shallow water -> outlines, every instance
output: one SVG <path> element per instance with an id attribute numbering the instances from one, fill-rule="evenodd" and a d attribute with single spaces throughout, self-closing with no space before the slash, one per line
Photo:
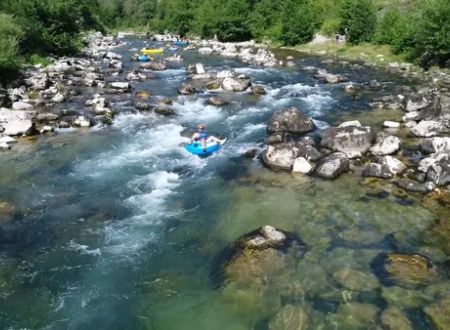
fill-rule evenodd
<path id="1" fill-rule="evenodd" d="M 270 172 L 257 161 L 240 157 L 246 150 L 261 147 L 265 136 L 265 123 L 275 109 L 298 104 L 322 129 L 340 118 L 368 112 L 368 105 L 374 98 L 389 94 L 395 85 L 410 83 L 378 71 L 325 64 L 318 57 L 297 58 L 298 67 L 290 69 L 266 69 L 251 67 L 234 59 L 201 56 L 194 52 L 182 52 L 185 62 L 171 65 L 169 70 L 155 73 L 156 79 L 134 85 L 134 90 L 148 90 L 152 96 L 172 97 L 177 116 L 169 118 L 150 114 L 122 112 L 111 127 L 59 132 L 55 135 L 23 143 L 12 152 L 0 154 L 0 201 L 7 201 L 15 210 L 0 215 L 0 328 L 86 329 L 267 329 L 270 320 L 282 306 L 293 300 L 309 310 L 311 329 L 332 329 L 370 328 L 379 323 L 378 318 L 362 326 L 350 323 L 341 307 L 350 301 L 370 304 L 378 312 L 392 304 L 404 309 L 416 330 L 433 327 L 421 308 L 450 293 L 450 282 L 445 276 L 440 283 L 414 290 L 383 286 L 367 292 L 348 292 L 332 278 L 335 273 L 345 267 L 371 273 L 371 262 L 381 252 L 421 253 L 439 264 L 448 259 L 441 242 L 422 239 L 425 231 L 443 215 L 441 211 L 423 207 L 419 197 L 401 195 L 394 187 L 387 185 L 383 197 L 367 194 L 369 188 L 357 173 L 345 175 L 334 182 Z M 243 235 L 265 224 L 296 233 L 309 246 L 306 255 L 265 287 L 264 293 L 224 283 L 218 288 L 213 277 L 214 260 L 224 248 Z M 269 94 L 258 99 L 242 93 L 220 95 L 232 103 L 222 108 L 202 105 L 213 91 L 186 98 L 177 96 L 176 89 L 186 78 L 185 65 L 202 61 L 207 69 L 229 67 L 250 76 L 253 82 L 265 85 Z M 301 67 L 306 65 L 325 67 L 332 72 L 346 73 L 352 81 L 363 83 L 375 78 L 384 83 L 382 89 L 364 93 L 357 101 L 344 92 L 341 85 L 320 85 Z M 209 132 L 230 139 L 221 152 L 203 160 L 189 154 L 180 146 L 199 121 L 207 125 Z M 129 45 L 118 50 L 127 57 L 132 54 L 129 49 L 142 46 L 142 40 L 129 40 Z M 120 108 L 123 100 L 132 96 L 115 96 L 113 107 Z M 81 97 L 66 106 L 80 106 Z M 126 61 L 126 70 L 136 64 Z"/>

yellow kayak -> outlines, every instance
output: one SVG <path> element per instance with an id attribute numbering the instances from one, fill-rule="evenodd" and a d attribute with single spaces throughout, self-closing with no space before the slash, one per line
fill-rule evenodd
<path id="1" fill-rule="evenodd" d="M 162 48 L 154 49 L 148 48 L 145 48 L 141 49 L 141 52 L 146 55 L 157 54 L 163 53 L 164 49 Z"/>

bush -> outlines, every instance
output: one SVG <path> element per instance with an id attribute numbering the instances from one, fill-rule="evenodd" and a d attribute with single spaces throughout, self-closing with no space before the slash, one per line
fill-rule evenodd
<path id="1" fill-rule="evenodd" d="M 363 42 L 370 42 L 375 31 L 376 21 L 376 17 L 375 10 L 371 1 L 372 0 L 345 0 L 340 11 L 342 23 L 341 30 L 345 31 L 349 42 L 353 44 L 357 44 Z"/>
<path id="2" fill-rule="evenodd" d="M 23 33 L 22 29 L 20 27 L 16 22 L 13 16 L 2 13 L 0 13 L 0 81 L 5 82 L 17 73 L 20 63 L 18 56 L 18 45 Z"/>
<path id="3" fill-rule="evenodd" d="M 407 15 L 406 13 L 402 13 L 398 8 L 390 7 L 386 12 L 378 24 L 374 37 L 375 42 L 382 44 L 391 45 L 395 53 L 406 52 L 410 52 L 414 47 L 414 40 L 415 36 L 414 25 L 410 23 L 415 21 L 412 15 Z"/>
<path id="4" fill-rule="evenodd" d="M 285 5 L 281 22 L 281 34 L 278 39 L 285 45 L 295 45 L 308 42 L 312 40 L 315 32 L 316 22 L 315 16 L 309 1 L 307 0 L 303 0 L 299 1 L 288 1 Z"/>
<path id="5" fill-rule="evenodd" d="M 430 64 L 446 65 L 446 64 L 450 59 L 450 6 L 448 0 L 425 0 L 421 2 L 420 11 L 420 18 L 418 21 L 416 36 L 417 43 L 416 50 L 416 56 L 420 56 L 429 63 L 423 63 L 426 67 Z"/>
<path id="6" fill-rule="evenodd" d="M 337 17 L 335 18 L 331 18 L 324 20 L 324 21 L 321 26 L 320 31 L 325 35 L 330 36 L 334 36 L 338 31 L 339 33 L 342 24 L 341 19 L 342 18 Z"/>
<path id="7" fill-rule="evenodd" d="M 269 38 L 280 35 L 275 31 L 274 27 L 276 26 L 280 27 L 281 15 L 281 2 L 277 1 L 267 0 L 262 0 L 257 2 L 249 16 L 250 26 L 251 32 L 254 37 L 260 40 L 265 38 Z"/>
<path id="8" fill-rule="evenodd" d="M 198 32 L 203 37 L 212 37 L 216 35 L 220 41 L 241 41 L 250 39 L 251 35 L 248 16 L 250 7 L 246 0 L 214 0 L 203 2 L 197 12 L 194 25 L 195 27 L 194 31 Z"/>

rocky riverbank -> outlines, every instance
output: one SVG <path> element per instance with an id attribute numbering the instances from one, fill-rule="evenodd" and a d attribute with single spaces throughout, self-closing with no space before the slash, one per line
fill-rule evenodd
<path id="1" fill-rule="evenodd" d="M 438 75 L 425 75 L 418 86 L 396 86 L 390 95 L 370 103 L 373 108 L 390 110 L 394 109 L 403 111 L 403 116 L 396 121 L 385 120 L 382 127 L 370 127 L 356 120 L 343 122 L 334 127 L 329 127 L 317 133 L 314 120 L 308 117 L 298 108 L 278 109 L 267 124 L 267 138 L 260 158 L 266 166 L 275 170 L 285 170 L 304 175 L 311 175 L 326 179 L 335 179 L 349 171 L 360 173 L 364 177 L 370 177 L 389 180 L 407 191 L 426 193 L 439 188 L 445 188 L 450 182 L 450 92 L 449 87 L 450 77 L 444 74 Z M 51 133 L 57 129 L 85 128 L 97 125 L 109 125 L 118 111 L 111 101 L 123 94 L 136 93 L 125 99 L 135 111 L 153 111 L 158 114 L 168 116 L 176 114 L 170 99 L 158 97 L 151 98 L 147 91 L 134 91 L 134 83 L 154 78 L 154 72 L 165 71 L 172 60 L 181 61 L 181 56 L 172 56 L 142 64 L 132 68 L 124 68 L 121 56 L 111 50 L 123 46 L 122 41 L 96 33 L 86 38 L 86 46 L 83 57 L 55 59 L 48 67 L 27 67 L 22 85 L 2 92 L 2 104 L 10 106 L 0 109 L 1 149 L 10 149 L 17 137 Z M 208 99 L 206 104 L 220 107 L 227 103 L 218 92 L 247 92 L 257 97 L 267 94 L 264 86 L 253 83 L 246 74 L 237 74 L 231 69 L 208 72 L 201 63 L 186 67 L 189 77 L 178 89 L 178 93 L 183 96 L 193 95 L 200 91 L 211 91 L 216 94 Z M 270 50 L 254 42 L 234 43 L 221 43 L 217 41 L 193 40 L 189 48 L 203 54 L 237 58 L 253 66 L 272 67 L 286 65 L 294 68 L 293 57 L 277 58 Z M 320 83 L 337 85 L 357 99 L 359 94 L 379 87 L 377 81 L 371 81 L 366 84 L 356 84 L 343 75 L 330 73 L 323 69 L 311 67 L 307 69 Z M 65 102 L 81 94 L 89 95 L 80 107 L 68 109 L 64 107 Z M 155 35 L 152 39 L 166 42 L 174 41 L 173 36 Z M 246 155 L 256 155 L 255 150 L 250 150 Z"/>

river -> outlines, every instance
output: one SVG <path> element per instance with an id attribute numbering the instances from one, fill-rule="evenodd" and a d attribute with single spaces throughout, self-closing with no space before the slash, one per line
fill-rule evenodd
<path id="1" fill-rule="evenodd" d="M 0 327 L 4 329 L 221 329 L 267 329 L 270 320 L 280 307 L 271 304 L 278 299 L 279 292 L 261 295 L 223 284 L 217 288 L 212 275 L 215 257 L 227 246 L 243 235 L 267 224 L 295 233 L 307 244 L 308 250 L 288 277 L 280 276 L 279 281 L 291 281 L 304 292 L 299 303 L 310 307 L 310 329 L 376 328 L 378 318 L 367 324 L 352 324 L 340 308 L 343 298 L 369 306 L 379 314 L 388 305 L 400 306 L 411 321 L 414 329 L 429 329 L 433 326 L 421 308 L 450 292 L 448 276 L 430 286 L 409 289 L 383 284 L 369 292 L 349 293 L 332 276 L 345 267 L 372 274 L 372 260 L 381 252 L 420 253 L 439 263 L 449 259 L 440 248 L 443 243 L 426 236 L 427 230 L 445 211 L 425 207 L 419 198 L 401 195 L 393 186 L 387 186 L 385 196 L 371 195 L 359 174 L 345 174 L 335 182 L 271 171 L 262 166 L 259 160 L 241 157 L 246 150 L 263 147 L 266 123 L 274 110 L 293 105 L 299 106 L 322 129 L 343 118 L 357 117 L 376 122 L 376 112 L 369 112 L 369 103 L 378 97 L 389 94 L 395 85 L 411 83 L 396 76 L 364 67 L 328 63 L 320 58 L 295 56 L 296 67 L 268 69 L 248 66 L 238 60 L 186 51 L 181 53 L 185 60 L 155 74 L 155 79 L 134 84 L 134 91 L 147 90 L 153 97 L 171 97 L 177 116 L 165 117 L 150 113 L 130 112 L 126 101 L 133 95 L 113 96 L 112 107 L 121 110 L 111 127 L 98 127 L 88 130 L 60 130 L 53 136 L 47 136 L 21 143 L 14 150 L 0 155 L 0 201 L 8 202 L 15 209 L 0 217 Z M 202 92 L 193 96 L 178 96 L 176 90 L 187 77 L 185 66 L 202 62 L 207 69 L 232 68 L 251 77 L 253 83 L 264 85 L 269 94 L 258 98 L 244 93 L 222 93 L 229 104 L 222 108 L 203 105 L 214 92 Z M 220 152 L 204 160 L 189 154 L 180 146 L 199 122 L 206 125 L 209 133 L 229 139 Z M 320 85 L 305 68 L 312 65 L 344 74 L 357 84 L 376 79 L 383 84 L 381 88 L 364 92 L 356 101 L 339 85 Z M 128 45 L 116 51 L 128 59 L 131 55 L 130 49 L 143 47 L 142 40 L 128 39 Z M 69 108 L 79 106 L 89 96 L 81 94 L 63 105 Z M 137 64 L 124 59 L 125 69 Z"/>

